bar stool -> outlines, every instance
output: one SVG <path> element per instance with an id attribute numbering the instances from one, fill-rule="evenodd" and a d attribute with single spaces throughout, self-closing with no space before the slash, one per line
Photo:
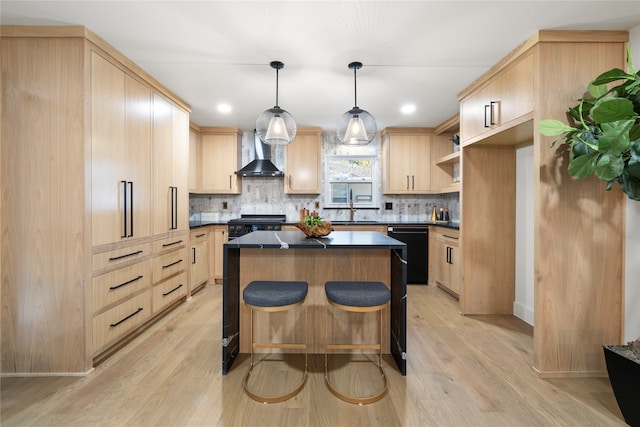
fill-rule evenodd
<path id="1" fill-rule="evenodd" d="M 254 311 L 269 312 L 279 312 L 294 309 L 304 303 L 308 290 L 308 283 L 301 281 L 252 281 L 244 288 L 243 297 L 245 305 L 251 309 L 251 355 L 250 366 L 244 378 L 243 385 L 245 392 L 254 400 L 265 403 L 274 403 L 284 401 L 296 395 L 302 390 L 307 378 L 307 332 L 308 324 L 306 307 L 305 311 L 305 343 L 255 343 L 253 337 L 253 317 Z M 251 391 L 248 386 L 248 381 L 254 367 L 254 350 L 259 348 L 305 349 L 305 362 L 303 378 L 299 385 L 293 390 L 285 394 L 276 396 L 262 396 Z"/>
<path id="2" fill-rule="evenodd" d="M 327 343 L 325 347 L 325 381 L 330 391 L 339 398 L 349 403 L 366 404 L 378 401 L 385 395 L 388 389 L 387 379 L 382 368 L 382 312 L 390 300 L 390 292 L 384 283 L 378 282 L 354 281 L 327 281 L 325 285 L 325 291 L 328 302 L 325 315 L 327 340 L 329 342 L 328 329 L 329 318 L 328 313 L 329 305 L 348 312 L 363 313 L 379 311 L 380 315 L 379 339 L 377 344 L 335 344 Z M 384 382 L 383 390 L 377 394 L 366 397 L 351 396 L 338 391 L 330 382 L 328 371 L 328 350 L 352 350 L 355 349 L 378 350 L 378 367 Z"/>

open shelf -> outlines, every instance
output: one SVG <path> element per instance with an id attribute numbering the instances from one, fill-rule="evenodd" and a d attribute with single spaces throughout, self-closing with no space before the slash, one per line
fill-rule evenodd
<path id="1" fill-rule="evenodd" d="M 439 165 L 445 165 L 459 163 L 460 159 L 460 151 L 458 151 L 446 155 L 436 160 L 436 164 Z"/>

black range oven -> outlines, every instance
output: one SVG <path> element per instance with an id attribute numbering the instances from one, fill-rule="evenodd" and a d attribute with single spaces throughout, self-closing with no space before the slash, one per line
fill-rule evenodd
<path id="1" fill-rule="evenodd" d="M 228 239 L 231 240 L 257 230 L 281 230 L 281 226 L 286 222 L 286 215 L 274 214 L 244 214 L 239 218 L 232 219 L 228 221 Z"/>

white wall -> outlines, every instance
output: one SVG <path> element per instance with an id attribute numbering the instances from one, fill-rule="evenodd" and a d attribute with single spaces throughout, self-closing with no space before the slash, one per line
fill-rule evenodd
<path id="1" fill-rule="evenodd" d="M 633 340 L 640 337 L 640 201 L 627 200 L 626 213 L 626 246 L 625 251 L 626 255 L 625 266 L 625 319 L 624 336 L 625 342 Z M 634 64 L 634 68 L 640 69 L 640 25 L 633 28 L 630 32 L 630 42 Z"/>
<path id="2" fill-rule="evenodd" d="M 529 324 L 534 325 L 534 235 L 533 172 L 533 144 L 519 149 L 516 152 L 516 228 L 515 232 L 516 240 L 515 269 L 515 300 L 513 304 L 513 314 Z"/>

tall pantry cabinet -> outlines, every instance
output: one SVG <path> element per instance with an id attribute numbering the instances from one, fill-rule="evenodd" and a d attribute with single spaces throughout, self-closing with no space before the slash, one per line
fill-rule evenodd
<path id="1" fill-rule="evenodd" d="M 42 373 L 82 373 L 169 304 L 164 301 L 154 304 L 156 288 L 163 287 L 161 295 L 178 286 L 186 275 L 185 267 L 171 267 L 168 272 L 154 275 L 156 257 L 180 251 L 180 243 L 168 249 L 156 250 L 164 242 L 179 237 L 188 245 L 187 151 L 189 106 L 96 35 L 83 27 L 33 27 L 1 26 L 2 118 L 0 165 L 2 194 L 1 209 L 1 372 L 5 374 Z M 167 135 L 159 134 L 156 105 L 159 98 L 170 112 L 171 165 L 153 163 L 168 149 L 159 141 Z M 158 200 L 156 177 L 171 172 L 164 199 Z M 174 303 L 185 293 L 186 284 L 170 294 Z M 158 209 L 164 208 L 169 221 L 159 221 Z"/>

